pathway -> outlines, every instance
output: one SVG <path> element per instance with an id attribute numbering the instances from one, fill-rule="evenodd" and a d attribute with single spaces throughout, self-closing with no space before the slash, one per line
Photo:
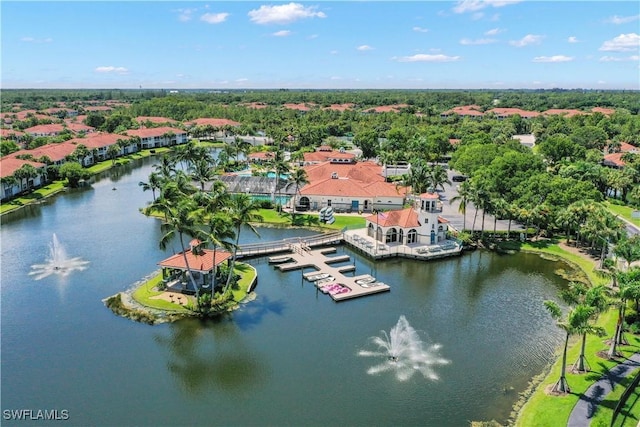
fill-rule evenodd
<path id="1" fill-rule="evenodd" d="M 575 405 L 570 415 L 568 423 L 568 427 L 581 427 L 588 426 L 596 412 L 598 406 L 621 380 L 627 376 L 634 370 L 640 366 L 640 353 L 635 353 L 628 359 L 613 368 L 588 388 Z"/>

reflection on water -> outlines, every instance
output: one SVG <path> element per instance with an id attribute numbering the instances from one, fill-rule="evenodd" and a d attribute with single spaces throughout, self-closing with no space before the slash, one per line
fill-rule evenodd
<path id="1" fill-rule="evenodd" d="M 166 337 L 161 335 L 156 336 L 156 342 L 169 350 L 169 359 L 167 363 L 167 371 L 190 396 L 202 396 L 213 390 L 226 393 L 242 394 L 255 387 L 259 386 L 264 380 L 266 370 L 255 353 L 250 352 L 243 342 L 242 333 L 231 319 L 226 316 L 216 320 L 194 320 L 190 319 L 172 324 L 170 335 Z"/>
<path id="2" fill-rule="evenodd" d="M 215 322 L 183 321 L 169 325 L 148 326 L 114 316 L 100 300 L 123 290 L 158 268 L 157 263 L 180 248 L 177 243 L 166 251 L 159 250 L 160 221 L 142 216 L 138 209 L 150 202 L 153 195 L 140 189 L 138 182 L 147 180 L 154 160 L 145 159 L 95 182 L 89 188 L 72 191 L 3 218 L 0 233 L 0 281 L 3 408 L 68 408 L 72 415 L 69 425 L 184 425 L 187 413 L 190 425 L 370 425 L 391 419 L 395 425 L 467 425 L 469 420 L 494 419 L 505 422 L 518 393 L 553 357 L 562 337 L 541 302 L 554 297 L 565 282 L 551 273 L 561 265 L 529 254 L 502 256 L 480 251 L 451 259 L 425 263 L 413 260 L 371 261 L 341 246 L 337 253 L 351 255 L 357 274 L 370 274 L 391 286 L 390 292 L 337 303 L 317 292 L 316 287 L 304 282 L 300 271 L 281 272 L 261 258 L 250 260 L 260 275 L 255 300 Z M 450 364 L 436 366 L 435 373 L 441 381 L 426 381 L 418 374 L 402 382 L 389 375 L 367 375 L 373 359 L 357 356 L 367 339 L 395 326 L 402 315 L 411 320 L 410 328 L 428 333 Z M 33 264 L 41 264 L 48 256 L 52 233 L 61 236 L 69 253 L 91 260 L 90 269 L 65 277 L 65 298 L 57 297 L 59 277 L 49 275 L 36 282 L 29 275 Z M 315 234 L 307 230 L 262 228 L 259 234 L 264 241 Z M 243 243 L 256 241 L 256 235 L 242 232 Z M 420 336 L 424 350 L 435 350 L 425 336 Z M 505 387 L 515 389 L 513 394 L 504 394 Z M 135 404 L 136 411 L 122 410 Z"/>

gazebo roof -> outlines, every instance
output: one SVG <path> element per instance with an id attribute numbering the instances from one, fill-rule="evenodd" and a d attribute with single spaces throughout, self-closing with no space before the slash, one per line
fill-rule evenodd
<path id="1" fill-rule="evenodd" d="M 202 255 L 193 254 L 190 249 L 186 251 L 186 256 L 190 270 L 205 273 L 211 272 L 213 269 L 213 250 L 209 249 L 202 249 Z M 180 252 L 158 263 L 162 267 L 183 270 L 187 270 L 184 257 L 182 252 Z M 231 253 L 223 250 L 215 250 L 215 262 L 216 266 L 219 265 L 231 257 Z"/>

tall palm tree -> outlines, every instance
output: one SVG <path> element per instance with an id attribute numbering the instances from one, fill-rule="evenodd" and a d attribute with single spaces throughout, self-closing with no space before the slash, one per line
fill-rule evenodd
<path id="1" fill-rule="evenodd" d="M 151 190 L 152 192 L 153 201 L 157 200 L 155 191 L 160 189 L 162 185 L 162 181 L 159 174 L 156 172 L 152 172 L 149 176 L 148 183 L 140 181 L 138 185 L 141 186 L 143 191 Z"/>
<path id="2" fill-rule="evenodd" d="M 207 230 L 203 236 L 206 244 L 211 244 L 213 248 L 212 260 L 213 262 L 213 272 L 211 280 L 211 288 L 212 296 L 215 291 L 217 274 L 216 257 L 218 248 L 222 247 L 228 250 L 233 246 L 228 240 L 235 238 L 235 234 L 231 220 L 225 213 L 221 211 L 217 213 L 209 216 L 206 222 Z"/>
<path id="3" fill-rule="evenodd" d="M 166 221 L 161 226 L 162 236 L 159 245 L 162 250 L 165 250 L 173 238 L 178 235 L 187 272 L 186 273 L 194 288 L 196 293 L 196 301 L 198 301 L 200 289 L 196 283 L 190 268 L 188 261 L 184 239 L 185 236 L 197 237 L 200 233 L 195 222 L 195 205 L 191 199 L 185 198 L 173 207 L 167 209 Z"/>
<path id="4" fill-rule="evenodd" d="M 451 184 L 451 182 L 448 178 L 447 172 L 445 168 L 440 165 L 437 164 L 428 166 L 428 179 L 429 187 L 435 191 L 440 187 L 444 191 L 444 183 Z"/>
<path id="5" fill-rule="evenodd" d="M 300 188 L 309 183 L 307 172 L 303 169 L 299 168 L 295 169 L 290 179 L 295 183 L 295 191 L 293 200 L 292 219 L 292 225 L 295 221 L 294 219 L 296 214 L 295 210 L 297 203 L 296 204 L 298 194 Z"/>
<path id="6" fill-rule="evenodd" d="M 579 282 L 571 282 L 567 290 L 561 292 L 561 298 L 567 303 L 574 306 L 581 305 L 593 308 L 592 320 L 576 327 L 576 333 L 581 335 L 581 351 L 577 361 L 573 364 L 572 371 L 578 373 L 588 372 L 589 365 L 586 359 L 586 338 L 587 334 L 591 334 L 602 337 L 606 334 L 604 328 L 594 325 L 593 321 L 609 307 L 608 289 L 602 285 L 589 288 L 583 283 Z"/>
<path id="7" fill-rule="evenodd" d="M 201 158 L 192 163 L 189 169 L 191 178 L 200 184 L 200 190 L 204 193 L 204 188 L 206 183 L 212 181 L 216 176 L 215 170 L 210 166 L 210 163 L 205 159 Z"/>
<path id="8" fill-rule="evenodd" d="M 241 193 L 239 194 L 234 194 L 230 197 L 229 204 L 229 217 L 235 229 L 235 243 L 233 249 L 233 254 L 225 287 L 223 292 L 225 295 L 230 286 L 237 257 L 237 252 L 242 226 L 245 225 L 257 235 L 259 235 L 256 229 L 252 226 L 251 222 L 262 221 L 263 217 L 257 213 L 260 207 L 259 203 L 251 199 L 249 195 Z"/>
<path id="9" fill-rule="evenodd" d="M 466 215 L 467 205 L 471 199 L 472 194 L 472 190 L 468 181 L 464 181 L 457 189 L 457 195 L 451 199 L 449 203 L 451 204 L 459 200 L 458 212 L 463 213 L 463 232 L 466 228 Z"/>
<path id="10" fill-rule="evenodd" d="M 565 332 L 565 340 L 564 344 L 560 378 L 554 385 L 551 390 L 556 393 L 565 394 L 570 392 L 570 388 L 566 378 L 567 353 L 568 343 L 570 336 L 583 331 L 584 326 L 588 324 L 594 312 L 593 308 L 582 305 L 579 305 L 569 310 L 566 316 L 563 318 L 562 310 L 556 302 L 548 300 L 543 302 L 551 315 L 557 322 L 557 326 Z"/>

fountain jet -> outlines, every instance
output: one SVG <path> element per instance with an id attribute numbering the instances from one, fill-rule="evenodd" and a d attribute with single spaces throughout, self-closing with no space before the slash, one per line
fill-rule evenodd
<path id="1" fill-rule="evenodd" d="M 415 372 L 420 372 L 427 380 L 439 380 L 433 366 L 448 364 L 449 361 L 439 356 L 440 344 L 433 344 L 425 347 L 417 332 L 408 322 L 405 316 L 400 316 L 398 322 L 389 332 L 383 331 L 381 336 L 371 338 L 371 342 L 378 347 L 377 351 L 360 350 L 359 356 L 384 358 L 383 362 L 368 369 L 368 373 L 373 375 L 389 371 L 394 371 L 398 380 L 405 381 L 411 378 Z"/>
<path id="2" fill-rule="evenodd" d="M 80 257 L 70 258 L 68 257 L 64 248 L 60 243 L 55 233 L 54 232 L 52 240 L 49 245 L 49 256 L 46 260 L 46 264 L 35 264 L 31 266 L 32 270 L 29 275 L 35 276 L 34 280 L 40 280 L 53 274 L 56 274 L 62 276 L 66 276 L 73 271 L 81 271 L 86 269 L 89 262 L 81 259 Z"/>

